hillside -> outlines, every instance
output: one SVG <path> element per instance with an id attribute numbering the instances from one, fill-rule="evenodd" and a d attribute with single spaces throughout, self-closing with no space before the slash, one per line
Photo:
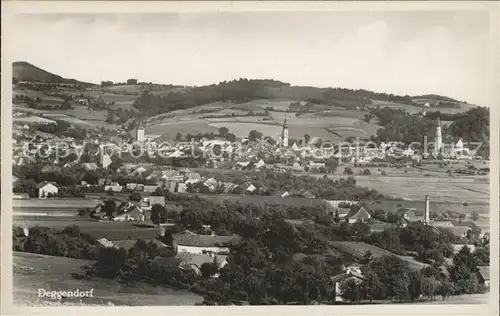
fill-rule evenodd
<path id="1" fill-rule="evenodd" d="M 90 85 L 94 85 L 91 83 L 83 82 L 73 79 L 67 79 L 55 74 L 49 72 L 24 61 L 20 61 L 12 63 L 12 73 L 13 79 L 20 81 L 29 81 L 51 83 L 81 84 Z"/>
<path id="2" fill-rule="evenodd" d="M 285 116 L 290 128 L 290 138 L 297 139 L 306 134 L 326 140 L 337 141 L 358 137 L 365 140 L 375 136 L 382 125 L 370 115 L 371 111 L 386 108 L 405 111 L 411 114 L 424 111 L 452 115 L 465 112 L 474 106 L 447 97 L 436 95 L 402 96 L 359 89 L 327 88 L 304 86 L 293 86 L 288 83 L 270 79 L 240 79 L 204 86 L 188 87 L 140 82 L 136 79 L 130 79 L 123 83 L 103 81 L 100 86 L 94 84 L 92 89 L 76 80 L 65 78 L 37 67 L 27 62 L 14 62 L 13 67 L 13 79 L 39 83 L 19 83 L 14 86 L 13 101 L 17 123 L 37 122 L 45 125 L 60 119 L 80 129 L 130 130 L 139 116 L 146 121 L 148 133 L 172 138 L 200 134 L 217 134 L 220 127 L 227 127 L 232 134 L 244 138 L 253 130 L 261 131 L 265 136 L 279 136 Z M 82 98 L 87 100 L 85 104 L 80 103 Z M 51 83 L 50 88 L 42 83 Z M 430 103 L 430 107 L 425 107 L 426 103 Z"/>

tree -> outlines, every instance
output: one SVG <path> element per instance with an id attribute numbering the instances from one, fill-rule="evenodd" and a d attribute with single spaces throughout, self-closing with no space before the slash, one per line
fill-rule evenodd
<path id="1" fill-rule="evenodd" d="M 345 167 L 344 170 L 344 174 L 348 175 L 352 175 L 353 174 L 353 170 L 351 168 L 347 167 Z"/>
<path id="2" fill-rule="evenodd" d="M 231 133 L 228 133 L 226 139 L 231 142 L 235 142 L 236 140 L 236 135 Z"/>
<path id="3" fill-rule="evenodd" d="M 102 208 L 103 212 L 109 217 L 113 217 L 113 214 L 115 214 L 117 210 L 116 204 L 114 200 L 106 200 Z"/>
<path id="4" fill-rule="evenodd" d="M 129 200 L 134 201 L 141 201 L 142 199 L 142 197 L 140 193 L 138 192 L 134 192 L 129 196 Z"/>
<path id="5" fill-rule="evenodd" d="M 155 204 L 152 206 L 151 213 L 151 219 L 154 224 L 158 225 L 167 221 L 167 216 L 168 216 L 166 208 L 163 205 L 159 204 Z"/>
<path id="6" fill-rule="evenodd" d="M 202 264 L 200 268 L 202 274 L 204 278 L 208 278 L 213 276 L 218 272 L 218 268 L 216 264 L 217 263 L 210 263 L 206 262 Z"/>
<path id="7" fill-rule="evenodd" d="M 371 173 L 369 169 L 364 169 L 362 173 L 364 175 L 371 175 Z"/>
<path id="8" fill-rule="evenodd" d="M 364 297 L 369 299 L 371 304 L 373 300 L 374 299 L 382 299 L 386 297 L 384 285 L 376 274 L 371 271 L 366 271 L 368 272 L 364 273 L 365 279 L 363 282 Z"/>
<path id="9" fill-rule="evenodd" d="M 179 134 L 178 132 L 175 139 L 177 140 L 175 141 L 181 141 L 182 139 L 182 135 L 179 131 Z"/>
<path id="10" fill-rule="evenodd" d="M 474 211 L 471 213 L 471 217 L 474 222 L 478 220 L 480 217 L 477 211 Z"/>
<path id="11" fill-rule="evenodd" d="M 257 141 L 261 139 L 263 135 L 262 134 L 261 132 L 254 130 L 253 130 L 249 132 L 248 139 L 251 141 Z"/>
<path id="12" fill-rule="evenodd" d="M 410 283 L 409 277 L 405 274 L 402 274 L 400 277 L 395 279 L 392 290 L 397 298 L 401 301 L 403 300 L 408 292 L 408 290 Z"/>
<path id="13" fill-rule="evenodd" d="M 436 294 L 439 288 L 439 282 L 433 277 L 422 277 L 420 284 L 421 286 L 421 291 L 423 295 L 428 297 L 432 300 L 434 299 L 434 295 Z"/>
<path id="14" fill-rule="evenodd" d="M 361 297 L 360 296 L 360 287 L 358 283 L 355 279 L 351 278 L 349 278 L 341 283 L 340 286 L 341 296 L 345 299 L 352 302 L 356 302 L 360 301 Z"/>
<path id="15" fill-rule="evenodd" d="M 437 293 L 442 296 L 443 301 L 444 300 L 453 294 L 454 290 L 453 285 L 454 284 L 447 280 L 443 280 L 445 281 L 441 281 L 440 285 L 439 285 Z"/>
<path id="16" fill-rule="evenodd" d="M 229 132 L 229 129 L 226 127 L 220 127 L 219 130 L 219 136 L 223 137 L 227 137 Z"/>

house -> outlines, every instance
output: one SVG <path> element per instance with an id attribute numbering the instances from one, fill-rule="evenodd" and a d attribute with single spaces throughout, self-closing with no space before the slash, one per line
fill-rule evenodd
<path id="1" fill-rule="evenodd" d="M 250 193 L 253 193 L 257 188 L 252 184 L 251 184 L 247 187 L 246 191 Z"/>
<path id="2" fill-rule="evenodd" d="M 138 184 L 136 183 L 127 183 L 126 186 L 127 189 L 132 190 L 136 190 Z"/>
<path id="3" fill-rule="evenodd" d="M 163 196 L 151 196 L 147 198 L 145 198 L 145 201 L 150 209 L 154 204 L 159 204 L 163 206 L 165 205 L 165 197 Z"/>
<path id="4" fill-rule="evenodd" d="M 185 252 L 199 254 L 206 252 L 216 253 L 226 253 L 230 250 L 224 244 L 236 242 L 241 238 L 234 236 L 199 235 L 190 231 L 186 230 L 187 231 L 172 235 L 176 241 L 178 249 L 178 253 Z"/>
<path id="5" fill-rule="evenodd" d="M 142 209 L 135 205 L 131 204 L 121 213 L 117 215 L 113 218 L 113 221 L 122 221 L 120 222 L 129 221 L 136 221 L 141 222 L 145 220 L 145 217 Z"/>
<path id="6" fill-rule="evenodd" d="M 364 222 L 368 221 L 371 217 L 370 213 L 362 206 L 358 207 L 359 206 L 354 206 L 347 215 L 346 217 L 347 217 L 349 223 Z"/>
<path id="7" fill-rule="evenodd" d="M 454 235 L 458 237 L 463 237 L 464 239 L 467 235 L 467 234 L 471 228 L 467 226 L 454 226 L 456 227 L 451 227 L 450 229 Z"/>
<path id="8" fill-rule="evenodd" d="M 227 255 L 203 254 L 199 254 L 184 252 L 179 252 L 176 257 L 181 260 L 180 269 L 192 269 L 196 274 L 201 275 L 201 268 L 204 263 L 217 263 L 218 269 L 223 268 L 227 263 Z M 218 278 L 218 275 L 213 276 Z"/>
<path id="9" fill-rule="evenodd" d="M 342 283 L 350 280 L 354 280 L 357 284 L 361 284 L 361 282 L 365 281 L 365 277 L 361 273 L 360 269 L 355 267 L 348 267 L 344 272 L 334 276 L 330 278 L 330 281 L 333 285 L 333 290 L 332 292 L 334 297 L 334 301 L 343 301 L 342 293 L 341 288 Z"/>
<path id="10" fill-rule="evenodd" d="M 57 196 L 59 188 L 53 183 L 45 181 L 38 184 L 37 183 L 38 194 L 40 199 L 45 198 L 53 196 Z"/>
<path id="11" fill-rule="evenodd" d="M 135 239 L 127 239 L 125 240 L 113 240 L 112 243 L 116 248 L 122 248 L 128 251 L 136 246 L 137 240 Z M 148 244 L 151 243 L 155 245 L 159 248 L 165 248 L 169 247 L 157 239 L 151 238 L 147 238 L 145 239 L 141 239 Z"/>
<path id="12" fill-rule="evenodd" d="M 143 192 L 145 192 L 150 193 L 155 192 L 158 187 L 158 185 L 144 185 L 143 188 Z"/>
<path id="13" fill-rule="evenodd" d="M 205 186 L 212 192 L 216 190 L 218 185 L 218 181 L 213 178 L 208 178 L 204 183 Z"/>
<path id="14" fill-rule="evenodd" d="M 187 185 L 183 183 L 179 183 L 177 188 L 177 192 L 180 193 L 185 193 L 187 189 Z"/>
<path id="15" fill-rule="evenodd" d="M 106 186 L 111 184 L 112 183 L 111 179 L 103 178 L 99 178 L 98 181 L 98 186 Z"/>
<path id="16" fill-rule="evenodd" d="M 104 189 L 107 193 L 109 191 L 116 192 L 121 192 L 123 188 L 122 186 L 115 182 L 113 182 L 109 185 L 105 185 Z"/>
<path id="17" fill-rule="evenodd" d="M 488 266 L 478 266 L 478 279 L 480 283 L 487 287 L 490 287 L 490 267 Z"/>
<path id="18" fill-rule="evenodd" d="M 260 169 L 261 168 L 267 165 L 266 164 L 261 158 L 255 165 L 255 167 Z"/>
<path id="19" fill-rule="evenodd" d="M 85 171 L 94 171 L 98 169 L 98 165 L 95 163 L 83 163 L 83 167 Z"/>
<path id="20" fill-rule="evenodd" d="M 404 219 L 409 222 L 414 222 L 423 221 L 424 219 L 424 212 L 422 211 L 416 210 L 416 208 L 400 208 L 395 214 L 399 217 L 403 218 Z"/>
<path id="21" fill-rule="evenodd" d="M 316 169 L 325 168 L 325 163 L 320 161 L 310 161 L 309 164 L 309 168 L 311 169 L 315 168 Z"/>
<path id="22" fill-rule="evenodd" d="M 445 220 L 436 220 L 432 221 L 431 225 L 435 227 L 444 228 L 450 228 L 454 227 L 454 226 L 451 221 Z"/>

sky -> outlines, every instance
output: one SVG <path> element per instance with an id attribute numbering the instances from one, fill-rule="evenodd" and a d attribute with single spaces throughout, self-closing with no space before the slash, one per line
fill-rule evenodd
<path id="1" fill-rule="evenodd" d="M 203 85 L 241 78 L 281 80 L 296 85 L 361 89 L 404 95 L 439 94 L 480 105 L 488 105 L 488 87 L 485 82 L 489 69 L 488 53 L 489 29 L 488 14 L 480 12 L 365 12 L 241 12 L 207 13 L 103 14 L 27 14 L 15 16 L 15 41 L 11 47 L 13 60 L 29 62 L 41 68 L 64 77 L 97 83 L 103 80 L 124 81 L 129 78 L 136 78 L 140 81 L 185 85 Z"/>

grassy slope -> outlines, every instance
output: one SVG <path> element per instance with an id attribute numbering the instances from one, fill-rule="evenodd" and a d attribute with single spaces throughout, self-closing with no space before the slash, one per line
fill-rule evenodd
<path id="1" fill-rule="evenodd" d="M 82 298 L 82 303 L 93 304 L 106 304 L 110 302 L 115 305 L 142 306 L 175 305 L 193 305 L 203 299 L 192 293 L 142 285 L 132 288 L 126 287 L 113 280 L 98 279 L 87 281 L 76 280 L 71 277 L 71 272 L 79 272 L 81 266 L 91 263 L 91 261 L 80 260 L 58 257 L 47 256 L 25 253 L 13 252 L 14 274 L 13 280 L 14 288 L 14 303 L 20 305 L 31 304 L 37 300 L 37 289 L 56 290 L 65 290 L 69 291 L 78 289 L 85 290 L 94 289 L 94 298 Z M 25 268 L 32 267 L 34 270 L 30 271 Z"/>

